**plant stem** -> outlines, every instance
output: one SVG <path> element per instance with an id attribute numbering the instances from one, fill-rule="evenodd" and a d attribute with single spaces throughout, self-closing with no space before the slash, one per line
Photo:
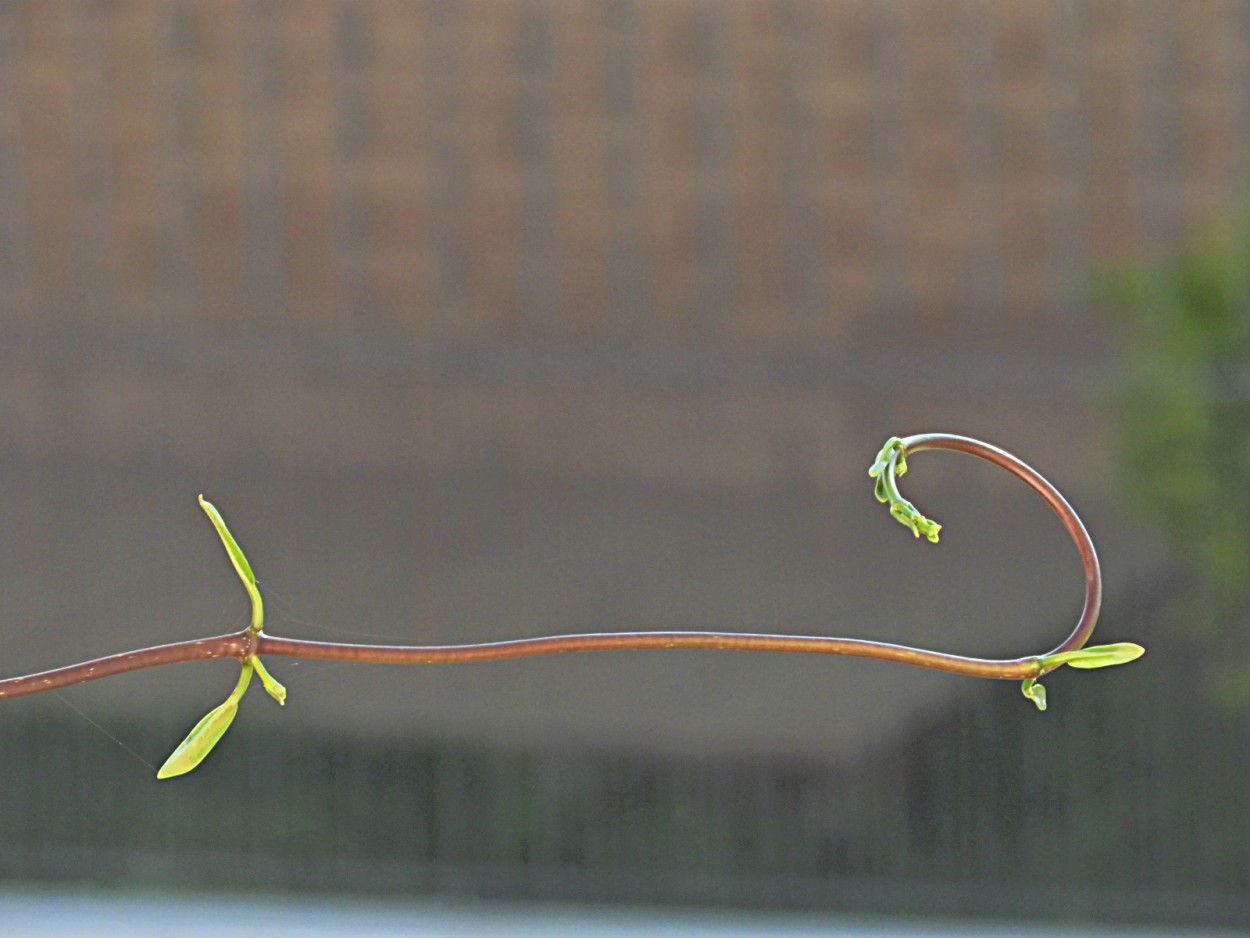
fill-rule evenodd
<path id="1" fill-rule="evenodd" d="M 282 638 L 261 634 L 258 648 L 261 655 L 372 663 L 403 664 L 448 664 L 520 658 L 563 653 L 660 649 L 686 649 L 825 654 L 873 658 L 980 677 L 1021 679 L 1042 673 L 1039 656 L 1008 660 L 979 659 L 874 641 L 829 637 L 707 631 L 648 631 L 571 634 L 473 644 L 428 646 L 352 645 Z"/>
<path id="2" fill-rule="evenodd" d="M 0 699 L 30 695 L 131 671 L 177 663 L 231 657 L 243 659 L 251 654 L 346 662 L 412 665 L 466 663 L 579 652 L 661 649 L 690 649 L 825 654 L 872 658 L 985 678 L 1021 679 L 1042 674 L 1041 655 L 1011 660 L 979 659 L 874 641 L 829 637 L 707 631 L 661 631 L 570 634 L 471 644 L 418 646 L 335 643 L 285 638 L 248 631 L 146 648 L 26 676 L 0 680 Z"/>
<path id="3" fill-rule="evenodd" d="M 0 699 L 24 696 L 137 670 L 177 663 L 230 657 L 242 659 L 252 653 L 256 643 L 256 634 L 245 631 L 208 638 L 171 643 L 108 656 L 31 675 L 0 680 Z"/>
<path id="4" fill-rule="evenodd" d="M 1060 493 L 1041 474 L 1007 452 L 975 439 L 933 432 L 904 438 L 901 450 L 908 455 L 927 450 L 946 449 L 981 457 L 1018 477 L 1036 491 L 1057 514 L 1076 544 L 1085 573 L 1085 606 L 1074 630 L 1063 642 L 1043 654 L 1007 660 L 973 658 L 881 642 L 843 638 L 708 631 L 617 632 L 559 635 L 460 645 L 404 646 L 319 642 L 276 637 L 249 629 L 236 633 L 145 648 L 22 677 L 0 680 L 0 699 L 28 695 L 140 669 L 188 661 L 266 655 L 348 662 L 399 664 L 447 664 L 519 658 L 560 653 L 680 648 L 714 650 L 829 654 L 878 659 L 978 677 L 1019 680 L 1036 677 L 1054 668 L 1044 665 L 1042 658 L 1083 647 L 1097 622 L 1102 596 L 1101 572 L 1093 543 L 1080 518 Z M 890 460 L 888 482 L 892 485 L 897 452 Z"/>

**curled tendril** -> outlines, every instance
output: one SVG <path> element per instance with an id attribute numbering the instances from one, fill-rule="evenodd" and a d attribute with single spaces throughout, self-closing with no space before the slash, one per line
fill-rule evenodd
<path id="1" fill-rule="evenodd" d="M 1047 710 L 1046 688 L 1036 681 L 1038 677 L 1064 665 L 1082 669 L 1094 669 L 1128 663 L 1144 654 L 1142 646 L 1129 642 L 1083 647 L 1096 623 L 1101 601 L 1101 574 L 1093 543 L 1076 513 L 1054 487 L 1035 471 L 1010 454 L 979 441 L 947 434 L 927 434 L 903 439 L 895 436 L 887 440 L 869 469 L 869 476 L 876 479 L 875 495 L 880 502 L 889 502 L 890 515 L 911 529 L 916 537 L 925 536 L 933 543 L 938 542 L 941 525 L 925 517 L 899 493 L 895 478 L 907 472 L 906 457 L 909 449 L 953 449 L 980 456 L 1017 475 L 1037 491 L 1060 517 L 1078 547 L 1086 575 L 1086 605 L 1076 629 L 1066 641 L 1046 655 L 1036 657 L 1036 674 L 1024 679 L 1021 686 L 1022 695 L 1034 702 L 1039 710 Z"/>

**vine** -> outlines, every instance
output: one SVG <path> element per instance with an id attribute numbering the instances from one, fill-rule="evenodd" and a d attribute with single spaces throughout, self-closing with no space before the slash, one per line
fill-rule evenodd
<path id="1" fill-rule="evenodd" d="M 140 649 L 30 675 L 0 680 L 0 699 L 28 695 L 135 670 L 181 662 L 228 657 L 240 659 L 242 669 L 237 684 L 225 701 L 203 716 L 157 772 L 160 779 L 186 774 L 200 764 L 218 743 L 235 718 L 241 700 L 255 675 L 278 704 L 285 704 L 286 690 L 263 666 L 260 655 L 366 663 L 413 664 L 463 663 L 573 652 L 674 648 L 833 654 L 877 659 L 986 678 L 1022 680 L 1022 693 L 1044 711 L 1047 694 L 1037 678 L 1065 664 L 1080 669 L 1100 668 L 1132 661 L 1143 653 L 1141 646 L 1128 642 L 1085 648 L 1097 622 L 1102 598 L 1101 572 L 1093 543 L 1080 518 L 1050 482 L 1016 457 L 983 441 L 951 434 L 934 433 L 887 440 L 870 469 L 879 501 L 889 504 L 890 514 L 915 534 L 937 544 L 941 525 L 923 516 L 898 490 L 897 479 L 907 471 L 907 456 L 924 450 L 947 449 L 981 457 L 1017 476 L 1036 491 L 1058 515 L 1076 544 L 1085 571 L 1085 606 L 1073 632 L 1047 653 L 1008 660 L 982 659 L 863 639 L 708 631 L 662 631 L 571 634 L 458 645 L 412 646 L 319 642 L 270 636 L 263 631 L 264 606 L 254 572 L 219 511 L 201 495 L 199 499 L 252 603 L 250 624 L 240 632 Z"/>

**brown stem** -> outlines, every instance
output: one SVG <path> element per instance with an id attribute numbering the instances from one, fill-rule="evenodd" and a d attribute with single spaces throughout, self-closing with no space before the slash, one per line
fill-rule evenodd
<path id="1" fill-rule="evenodd" d="M 0 699 L 31 694 L 134 670 L 187 661 L 266 654 L 309 659 L 397 664 L 440 664 L 496 660 L 575 652 L 686 648 L 691 649 L 830 654 L 872 658 L 980 677 L 1017 680 L 1039 676 L 1044 670 L 1040 655 L 1006 660 L 972 658 L 881 642 L 841 638 L 708 631 L 618 632 L 560 635 L 483 643 L 441 646 L 399 646 L 317 642 L 244 632 L 147 648 L 22 677 L 0 680 Z M 1085 573 L 1086 589 L 1084 609 L 1071 635 L 1045 655 L 1077 649 L 1085 645 L 1097 622 L 1102 596 L 1101 574 L 1094 546 L 1080 518 L 1054 486 L 1035 470 L 1007 452 L 978 440 L 950 434 L 933 433 L 910 436 L 901 442 L 905 454 L 935 449 L 956 450 L 986 459 L 1018 477 L 1035 490 L 1058 515 L 1077 546 Z"/>
<path id="2" fill-rule="evenodd" d="M 350 645 L 282 638 L 261 634 L 257 653 L 290 657 L 391 664 L 444 664 L 507 659 L 576 652 L 688 648 L 692 649 L 829 654 L 880 659 L 980 677 L 1021 679 L 1038 676 L 1042 671 L 1037 656 L 1011 660 L 977 659 L 874 641 L 841 638 L 707 631 L 651 631 L 572 634 L 474 644 L 425 646 Z"/>
<path id="3" fill-rule="evenodd" d="M 29 695 L 132 671 L 182 662 L 230 657 L 243 658 L 252 653 L 256 643 L 256 636 L 246 631 L 202 639 L 178 642 L 126 652 L 30 675 L 0 680 L 0 699 Z"/>
<path id="4" fill-rule="evenodd" d="M 1058 516 L 1077 547 L 1085 576 L 1085 600 L 1083 610 L 1072 633 L 1046 655 L 1079 649 L 1087 643 L 1097 623 L 1102 603 L 1102 576 L 1096 550 L 1089 534 L 1079 516 L 1055 486 L 1033 468 L 1006 451 L 981 441 L 952 434 L 933 433 L 916 435 L 903 439 L 902 447 L 907 454 L 933 449 L 946 449 L 967 453 L 987 460 L 1021 479 L 1038 493 Z M 1013 678 L 1017 675 L 1001 675 Z"/>

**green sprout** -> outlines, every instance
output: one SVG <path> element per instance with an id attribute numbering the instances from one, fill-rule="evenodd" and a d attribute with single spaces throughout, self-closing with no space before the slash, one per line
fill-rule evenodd
<path id="1" fill-rule="evenodd" d="M 941 525 L 923 516 L 914 505 L 902 497 L 897 487 L 896 477 L 906 474 L 908 466 L 906 461 L 908 442 L 914 444 L 923 438 L 911 437 L 906 441 L 898 437 L 890 437 L 880 450 L 868 471 L 869 477 L 876 479 L 875 494 L 879 502 L 888 503 L 891 516 L 909 528 L 917 538 L 923 535 L 934 544 L 938 542 Z M 1038 657 L 1038 674 L 1023 680 L 1021 692 L 1043 712 L 1047 707 L 1046 687 L 1037 682 L 1038 677 L 1065 664 L 1079 669 L 1094 669 L 1122 664 L 1136 659 L 1145 652 L 1140 645 L 1126 642 L 1074 649 Z"/>
<path id="2" fill-rule="evenodd" d="M 892 436 L 879 452 L 868 474 L 876 480 L 875 493 L 877 500 L 883 503 L 889 502 L 890 515 L 912 531 L 915 537 L 925 536 L 930 542 L 938 543 L 941 525 L 922 515 L 911 502 L 903 498 L 897 487 L 896 477 L 907 473 L 906 452 L 902 439 Z"/>
<path id="3" fill-rule="evenodd" d="M 184 774 L 197 767 L 218 743 L 235 718 L 239 702 L 249 686 L 254 673 L 259 676 L 266 691 L 281 705 L 285 704 L 286 688 L 271 676 L 257 655 L 250 655 L 242 661 L 242 673 L 235 688 L 227 699 L 202 718 L 156 773 L 159 780 Z M 229 530 L 222 516 L 215 506 L 199 495 L 199 503 L 213 524 L 252 603 L 252 612 L 248 632 L 258 636 L 263 628 L 264 608 L 255 575 L 246 557 Z"/>
<path id="4" fill-rule="evenodd" d="M 1025 697 L 1031 699 L 1040 711 L 1045 711 L 1047 707 L 1046 691 L 1044 686 L 1037 683 L 1035 678 L 1028 678 L 1023 681 L 1021 689 Z"/>
<path id="5" fill-rule="evenodd" d="M 1120 665 L 1134 660 L 1144 655 L 1144 647 L 1129 641 L 1104 645 L 1093 646 L 1047 655 L 1040 658 L 1040 664 L 1044 673 L 1065 665 L 1080 669 L 1093 669 Z M 1034 701 L 1039 710 L 1045 710 L 1047 705 L 1045 688 L 1033 677 L 1023 681 L 1021 689 L 1024 696 Z"/>
<path id="6" fill-rule="evenodd" d="M 267 693 L 281 705 L 285 704 L 287 692 L 285 686 L 272 677 L 262 663 L 258 656 L 251 656 L 248 660 L 254 665 L 256 673 L 260 678 Z"/>
<path id="7" fill-rule="evenodd" d="M 252 602 L 252 612 L 250 628 L 251 632 L 259 632 L 263 625 L 264 612 L 262 599 L 257 584 L 256 578 L 246 557 L 230 532 L 222 516 L 215 506 L 204 498 L 202 494 L 198 497 L 199 504 L 208 516 L 215 528 L 240 579 Z"/>

